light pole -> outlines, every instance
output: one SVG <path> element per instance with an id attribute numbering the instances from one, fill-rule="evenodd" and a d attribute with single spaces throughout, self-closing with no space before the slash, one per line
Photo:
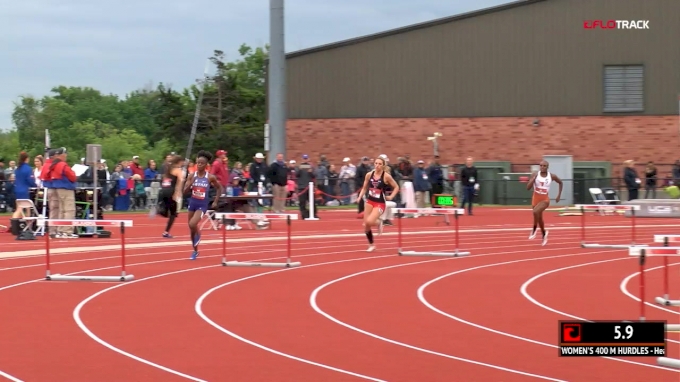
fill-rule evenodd
<path id="1" fill-rule="evenodd" d="M 438 132 L 434 132 L 433 136 L 426 138 L 430 141 L 433 141 L 434 156 L 438 156 L 438 138 L 442 136 L 443 136 L 443 134 Z"/>

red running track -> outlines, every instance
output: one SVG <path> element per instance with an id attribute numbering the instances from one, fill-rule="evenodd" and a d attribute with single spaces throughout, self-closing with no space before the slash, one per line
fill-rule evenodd
<path id="1" fill-rule="evenodd" d="M 130 249 L 128 261 L 137 281 L 125 284 L 44 282 L 39 280 L 45 273 L 40 256 L 0 259 L 0 305 L 11 308 L 0 310 L 0 370 L 22 381 L 109 381 L 132 380 L 155 381 L 340 381 L 363 380 L 402 381 L 512 381 L 535 380 L 602 381 L 677 381 L 679 372 L 656 367 L 653 358 L 628 358 L 623 361 L 599 358 L 566 359 L 556 356 L 556 320 L 570 318 L 549 309 L 588 319 L 637 319 L 638 304 L 618 290 L 622 279 L 637 270 L 635 261 L 620 251 L 579 249 L 578 218 L 548 217 L 554 225 L 548 247 L 527 239 L 527 213 L 479 208 L 477 216 L 461 218 L 463 248 L 474 255 L 455 259 L 403 258 L 394 255 L 396 249 L 392 226 L 377 240 L 380 250 L 367 254 L 360 233 L 360 221 L 342 214 L 323 216 L 320 222 L 295 222 L 294 256 L 304 267 L 286 270 L 219 267 L 220 245 L 206 240 L 197 262 L 187 260 L 190 249 L 185 237 L 165 244 L 153 238 L 154 221 L 132 233 L 131 242 L 147 246 Z M 54 273 L 82 272 L 100 267 L 116 275 L 119 260 L 115 249 L 84 251 L 55 255 Z M 235 259 L 282 259 L 282 240 L 259 241 L 255 239 L 282 235 L 282 226 L 269 231 L 229 233 L 230 237 L 249 239 L 230 243 L 230 249 L 238 253 Z M 435 217 L 404 220 L 407 232 L 432 231 L 404 237 L 410 248 L 444 250 L 452 241 L 447 227 L 435 225 Z M 628 220 L 618 217 L 595 217 L 591 233 L 616 243 L 629 240 Z M 651 240 L 653 233 L 678 233 L 665 219 L 640 220 L 639 236 Z M 118 245 L 116 239 L 85 239 L 60 243 L 61 247 Z M 649 299 L 661 289 L 661 272 L 648 272 Z M 678 322 L 677 313 L 650 308 L 648 317 Z M 521 293 L 520 287 L 534 276 L 555 270 L 528 285 L 527 295 L 544 306 L 539 306 Z M 40 239 L 26 248 L 16 244 L 17 250 L 40 250 Z M 668 343 L 671 356 L 680 356 L 676 343 Z M 188 234 L 180 222 L 176 231 L 180 236 Z M 613 261 L 561 269 L 606 260 Z M 628 285 L 634 292 L 637 280 Z"/>

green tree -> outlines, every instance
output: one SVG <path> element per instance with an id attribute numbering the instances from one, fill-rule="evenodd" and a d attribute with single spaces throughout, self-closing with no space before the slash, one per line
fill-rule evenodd
<path id="1" fill-rule="evenodd" d="M 67 147 L 72 154 L 68 157 L 74 162 L 83 156 L 87 143 L 102 144 L 104 157 L 112 161 L 128 159 L 137 154 L 144 160 L 153 159 L 161 160 L 170 150 L 183 154 L 188 142 L 200 89 L 196 84 L 180 90 L 173 90 L 162 83 L 157 86 L 135 90 L 122 97 L 110 94 L 88 87 L 57 86 L 52 89 L 50 94 L 40 99 L 30 96 L 22 96 L 15 102 L 12 118 L 16 131 L 9 133 L 0 146 L 0 155 L 16 155 L 17 148 L 27 150 L 32 155 L 42 153 L 45 145 L 45 130 L 49 129 L 52 147 Z M 265 122 L 265 65 L 268 48 L 253 48 L 242 44 L 237 59 L 229 62 L 222 51 L 216 50 L 211 60 L 217 69 L 216 74 L 206 82 L 194 150 L 203 149 L 213 152 L 219 149 L 229 150 L 232 161 L 250 159 L 254 153 L 263 150 L 263 126 Z"/>

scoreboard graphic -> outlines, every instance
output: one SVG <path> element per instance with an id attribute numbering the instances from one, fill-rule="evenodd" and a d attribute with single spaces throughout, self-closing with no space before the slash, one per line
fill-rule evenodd
<path id="1" fill-rule="evenodd" d="M 572 357 L 598 357 L 602 356 L 617 357 L 663 357 L 666 353 L 666 321 L 627 322 L 623 321 L 597 321 L 593 322 L 575 321 L 559 321 L 559 356 Z"/>

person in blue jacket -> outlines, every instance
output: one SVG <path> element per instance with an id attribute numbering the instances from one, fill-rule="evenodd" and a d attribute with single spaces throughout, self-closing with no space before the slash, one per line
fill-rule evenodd
<path id="1" fill-rule="evenodd" d="M 37 187 L 34 176 L 34 172 L 28 163 L 29 159 L 29 155 L 25 152 L 21 152 L 18 159 L 18 166 L 13 174 L 15 175 L 14 190 L 16 200 L 23 199 L 30 199 L 29 193 L 29 189 Z M 13 218 L 20 218 L 23 212 L 15 206 L 15 210 L 13 214 Z M 25 215 L 30 215 L 30 211 L 23 211 Z"/>

